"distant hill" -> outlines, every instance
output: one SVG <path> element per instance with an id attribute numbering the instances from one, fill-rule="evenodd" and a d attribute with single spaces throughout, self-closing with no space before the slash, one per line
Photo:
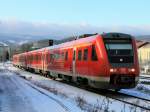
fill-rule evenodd
<path id="1" fill-rule="evenodd" d="M 150 35 L 143 35 L 141 36 L 136 36 L 136 39 L 144 41 L 146 41 L 150 42 Z"/>
<path id="2" fill-rule="evenodd" d="M 35 36 L 31 35 L 26 35 L 12 34 L 0 34 L 0 41 L 5 43 L 9 45 L 13 44 L 20 45 L 25 43 L 39 40 L 46 39 L 50 39 L 50 36 L 37 36 L 33 35 Z"/>

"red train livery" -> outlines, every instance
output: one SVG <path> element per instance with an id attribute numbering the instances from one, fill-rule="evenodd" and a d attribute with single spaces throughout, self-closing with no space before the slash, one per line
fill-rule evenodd
<path id="1" fill-rule="evenodd" d="M 132 88 L 136 86 L 139 76 L 139 66 L 138 61 L 136 44 L 135 40 L 131 35 L 120 33 L 108 33 L 104 34 L 99 34 L 84 38 L 79 39 L 48 47 L 37 50 L 32 51 L 14 55 L 13 58 L 13 65 L 23 68 L 27 70 L 34 71 L 42 73 L 46 73 L 49 76 L 55 78 L 59 77 L 65 80 L 77 82 L 83 84 L 87 84 L 91 86 L 96 88 L 111 89 Z"/>

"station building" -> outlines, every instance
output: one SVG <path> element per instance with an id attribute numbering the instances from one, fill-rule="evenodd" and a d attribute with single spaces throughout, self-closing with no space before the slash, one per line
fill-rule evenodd
<path id="1" fill-rule="evenodd" d="M 0 42 L 0 62 L 3 62 L 9 60 L 9 49 L 8 45 L 2 42 Z"/>
<path id="2" fill-rule="evenodd" d="M 146 64 L 150 64 L 150 43 L 138 49 L 138 55 L 140 64 L 145 65 Z"/>

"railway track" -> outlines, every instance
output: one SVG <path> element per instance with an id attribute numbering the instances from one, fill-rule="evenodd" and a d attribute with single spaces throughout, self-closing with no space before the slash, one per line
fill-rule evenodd
<path id="1" fill-rule="evenodd" d="M 64 108 L 66 112 L 70 112 L 70 109 L 61 102 L 58 100 L 47 94 L 35 86 L 29 83 L 26 83 L 26 84 L 37 91 L 46 96 L 57 103 L 63 108 Z"/>
<path id="2" fill-rule="evenodd" d="M 126 94 L 118 92 L 117 92 L 110 90 L 104 90 L 94 89 L 90 87 L 84 86 L 82 86 L 82 87 L 78 85 L 78 86 L 72 83 L 71 85 L 75 87 L 79 87 L 79 88 L 87 90 L 91 92 L 93 92 L 106 97 L 109 98 L 119 101 L 132 106 L 138 108 L 142 109 L 142 111 L 144 111 L 149 112 L 150 110 L 150 105 L 149 107 L 150 103 L 150 100 L 148 99 L 140 98 L 136 96 Z M 31 85 L 28 86 L 30 86 L 40 92 L 41 92 L 40 90 L 35 87 Z M 68 111 L 70 110 L 66 107 L 64 105 L 60 104 L 61 105 L 64 107 L 65 107 L 66 111 Z M 61 80 L 61 82 L 66 84 L 67 83 L 68 85 L 68 83 L 63 81 L 63 82 Z M 61 103 L 57 101 L 57 100 L 55 101 L 59 103 Z M 43 95 L 43 92 L 42 93 Z"/>
<path id="3" fill-rule="evenodd" d="M 128 104 L 132 106 L 137 107 L 146 111 L 146 112 L 150 112 L 150 100 L 145 98 L 138 97 L 136 96 L 123 93 L 114 91 L 112 90 L 105 90 L 95 89 L 94 87 L 94 89 L 90 87 L 85 86 L 81 86 L 77 85 L 77 86 L 73 84 L 70 85 L 77 87 L 78 87 L 82 89 L 89 90 L 87 91 L 93 92 L 106 97 L 122 102 L 126 104 Z"/>
<path id="4" fill-rule="evenodd" d="M 150 75 L 149 77 L 147 76 L 140 76 L 140 79 L 146 79 L 150 80 Z"/>
<path id="5" fill-rule="evenodd" d="M 116 92 L 112 90 L 105 90 L 95 89 L 94 87 L 94 89 L 88 86 L 81 86 L 74 83 L 70 83 L 66 81 L 60 80 L 58 81 L 60 82 L 71 85 L 72 86 L 87 90 L 91 92 L 93 92 L 106 97 L 109 98 L 119 101 L 132 106 L 138 108 L 142 109 L 144 111 L 149 112 L 150 110 L 150 100 L 148 99 L 135 96 L 119 92 Z M 12 70 L 11 72 L 13 72 Z M 17 73 L 16 71 L 15 73 Z"/>
<path id="6" fill-rule="evenodd" d="M 113 99 L 117 100 L 126 104 L 128 104 L 139 108 L 147 111 L 150 111 L 150 100 L 148 99 L 141 98 L 136 96 L 130 95 L 123 93 L 113 91 L 109 90 L 106 91 L 108 92 L 104 92 L 105 94 L 103 95 Z"/>

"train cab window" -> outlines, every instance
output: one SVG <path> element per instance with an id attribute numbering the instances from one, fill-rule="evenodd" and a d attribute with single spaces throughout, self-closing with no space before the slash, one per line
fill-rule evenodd
<path id="1" fill-rule="evenodd" d="M 68 60 L 68 52 L 66 52 L 65 56 L 65 60 Z"/>
<path id="2" fill-rule="evenodd" d="M 97 61 L 98 60 L 96 52 L 95 45 L 92 45 L 92 55 L 91 56 L 93 61 Z"/>
<path id="3" fill-rule="evenodd" d="M 86 61 L 88 58 L 88 49 L 84 49 L 83 61 L 84 59 Z"/>
<path id="4" fill-rule="evenodd" d="M 78 60 L 81 60 L 82 58 L 82 51 L 80 49 L 78 52 Z"/>

